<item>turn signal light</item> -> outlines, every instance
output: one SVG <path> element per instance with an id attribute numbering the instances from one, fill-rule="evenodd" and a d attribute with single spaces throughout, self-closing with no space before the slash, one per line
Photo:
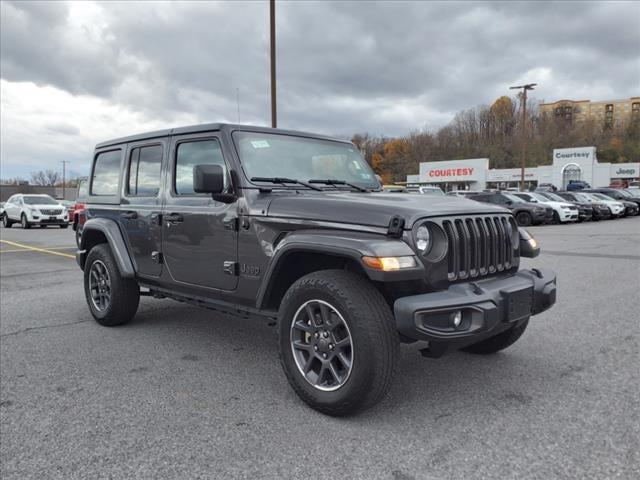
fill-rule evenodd
<path id="1" fill-rule="evenodd" d="M 414 256 L 391 257 L 376 257 L 364 256 L 362 259 L 365 265 L 375 270 L 388 271 L 393 271 L 408 268 L 413 268 L 417 266 L 416 260 Z"/>

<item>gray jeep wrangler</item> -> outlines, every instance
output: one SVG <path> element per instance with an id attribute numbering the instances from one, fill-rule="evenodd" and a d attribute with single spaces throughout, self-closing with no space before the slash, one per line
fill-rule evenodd
<path id="1" fill-rule="evenodd" d="M 553 306 L 556 296 L 555 273 L 538 269 L 518 271 L 521 257 L 537 255 L 535 240 L 517 226 L 512 215 L 505 209 L 457 197 L 383 193 L 373 172 L 352 143 L 305 133 L 238 125 L 212 124 L 147 133 L 100 143 L 95 149 L 86 206 L 82 213 L 77 261 L 83 270 L 86 299 L 93 317 L 104 327 L 125 324 L 136 314 L 140 295 L 174 299 L 224 312 L 277 321 L 279 353 L 284 373 L 295 392 L 313 408 L 330 415 L 349 415 L 378 403 L 389 389 L 397 369 L 400 343 L 419 342 L 423 355 L 437 357 L 456 348 L 479 354 L 494 353 L 514 343 L 524 332 L 530 317 Z"/>

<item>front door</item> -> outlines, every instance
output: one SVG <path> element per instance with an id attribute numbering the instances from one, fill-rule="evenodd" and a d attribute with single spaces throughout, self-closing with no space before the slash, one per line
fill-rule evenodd
<path id="1" fill-rule="evenodd" d="M 238 281 L 237 272 L 237 202 L 227 204 L 214 201 L 210 194 L 196 194 L 193 189 L 193 169 L 195 165 L 210 164 L 221 165 L 226 173 L 226 187 L 230 188 L 228 163 L 225 161 L 219 138 L 214 134 L 197 134 L 173 137 L 171 143 L 171 160 L 167 182 L 162 226 L 164 262 L 170 276 L 175 282 L 226 291 L 235 290 Z"/>
<path id="2" fill-rule="evenodd" d="M 160 253 L 162 240 L 161 225 L 161 205 L 160 188 L 162 181 L 162 163 L 166 148 L 166 140 L 139 144 L 130 144 L 127 151 L 126 175 L 124 183 L 124 195 L 121 203 L 120 220 L 127 238 L 137 274 L 144 276 L 159 276 L 162 271 L 162 266 Z"/>

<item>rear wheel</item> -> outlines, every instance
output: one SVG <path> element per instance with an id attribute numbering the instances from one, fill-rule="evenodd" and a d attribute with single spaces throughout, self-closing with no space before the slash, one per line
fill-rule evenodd
<path id="1" fill-rule="evenodd" d="M 25 214 L 23 213 L 21 216 L 21 227 L 24 229 L 29 229 L 31 228 L 31 224 L 29 223 Z"/>
<path id="2" fill-rule="evenodd" d="M 516 218 L 518 225 L 523 226 L 530 226 L 533 222 L 532 215 L 527 212 L 519 212 L 516 216 Z"/>
<path id="3" fill-rule="evenodd" d="M 313 408 L 328 415 L 341 416 L 356 413 L 372 406 L 381 400 L 390 388 L 396 370 L 399 352 L 399 341 L 390 307 L 371 283 L 356 274 L 340 270 L 325 270 L 306 275 L 294 283 L 287 292 L 281 304 L 278 322 L 280 360 L 287 379 L 300 398 Z"/>
<path id="4" fill-rule="evenodd" d="M 84 280 L 85 296 L 90 310 L 95 320 L 103 326 L 115 326 L 123 324 L 131 320 L 137 311 L 139 300 L 139 287 L 136 281 L 130 278 L 125 278 L 121 276 L 108 244 L 99 244 L 89 252 L 84 269 Z"/>
<path id="5" fill-rule="evenodd" d="M 522 323 L 515 326 L 506 331 L 475 344 L 473 344 L 462 349 L 464 351 L 476 354 L 492 354 L 507 348 L 513 344 L 522 336 L 526 329 L 529 321 L 528 319 Z"/>

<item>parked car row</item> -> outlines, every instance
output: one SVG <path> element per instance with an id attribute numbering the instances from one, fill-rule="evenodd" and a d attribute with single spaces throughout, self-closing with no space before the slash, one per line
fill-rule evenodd
<path id="1" fill-rule="evenodd" d="M 637 216 L 640 212 L 640 189 L 588 188 L 577 189 L 570 191 L 555 191 L 543 188 L 532 192 L 510 191 L 463 191 L 449 192 L 448 195 L 462 196 L 476 201 L 494 204 L 509 209 L 514 215 L 519 225 L 524 226 L 537 225 L 553 223 L 565 223 L 589 221 L 596 221 L 629 216 Z"/>

